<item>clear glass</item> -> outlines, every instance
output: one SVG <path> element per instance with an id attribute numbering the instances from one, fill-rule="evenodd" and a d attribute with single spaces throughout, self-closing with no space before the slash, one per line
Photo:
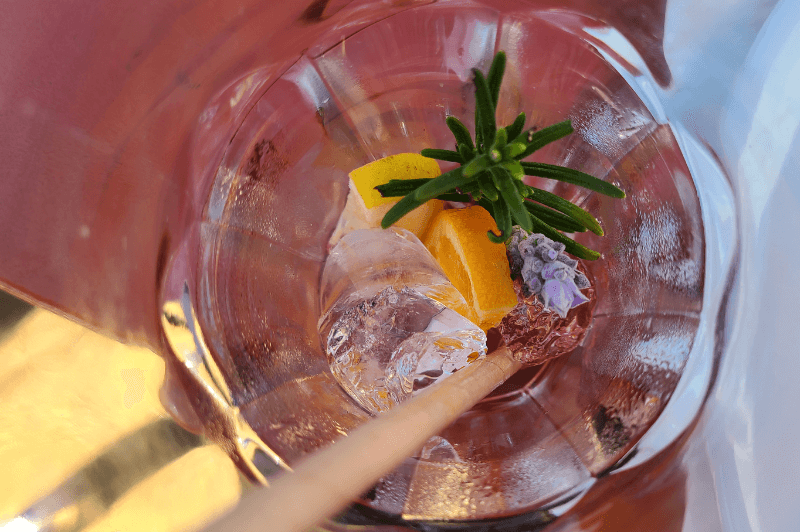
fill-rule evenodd
<path id="1" fill-rule="evenodd" d="M 471 68 L 487 69 L 495 50 L 504 49 L 510 59 L 497 113 L 500 123 L 509 123 L 524 109 L 530 126 L 541 127 L 570 118 L 577 132 L 537 153 L 534 160 L 566 165 L 616 183 L 629 194 L 625 201 L 615 200 L 546 180 L 534 183 L 577 202 L 599 217 L 607 237 L 579 236 L 577 240 L 604 253 L 602 259 L 587 264 L 598 296 L 592 324 L 581 346 L 567 356 L 520 376 L 516 383 L 480 403 L 362 497 L 340 522 L 428 523 L 498 520 L 497 527 L 539 526 L 589 499 L 581 496 L 592 486 L 609 494 L 628 460 L 640 464 L 664 453 L 690 425 L 703 402 L 674 393 L 684 381 L 708 390 L 718 351 L 710 334 L 725 296 L 735 235 L 725 234 L 719 213 L 731 208 L 731 188 L 704 148 L 680 127 L 667 123 L 648 89 L 654 81 L 604 43 L 601 23 L 569 11 L 525 9 L 467 1 L 402 6 L 367 24 L 357 8 L 258 94 L 225 151 L 200 223 L 194 225 L 166 271 L 161 300 L 163 330 L 172 353 L 170 378 L 177 382 L 174 415 L 222 443 L 251 479 L 258 481 L 345 435 L 370 417 L 334 382 L 316 329 L 320 311 L 319 281 L 331 234 L 345 203 L 348 171 L 383 156 L 452 143 L 443 118 L 453 114 L 472 126 Z M 649 439 L 648 430 L 660 417 L 666 418 Z"/>
<path id="2" fill-rule="evenodd" d="M 478 2 L 411 0 L 267 1 L 144 0 L 112 10 L 102 3 L 80 0 L 60 5 L 8 0 L 0 8 L 0 156 L 4 162 L 0 187 L 0 286 L 109 335 L 160 351 L 168 364 L 163 403 L 183 426 L 213 438 L 256 482 L 350 430 L 366 419 L 330 380 L 313 339 L 312 315 L 317 296 L 300 280 L 313 277 L 323 250 L 319 236 L 343 199 L 341 185 L 348 169 L 390 152 L 416 149 L 448 137 L 441 121 L 445 111 L 470 118 L 469 66 L 484 67 L 496 46 L 507 47 L 524 60 L 504 95 L 505 120 L 523 102 L 541 123 L 568 116 L 587 127 L 541 156 L 644 189 L 620 219 L 632 224 L 628 240 L 614 239 L 616 213 L 600 213 L 614 245 L 605 257 L 647 279 L 647 288 L 619 296 L 626 277 L 602 279 L 606 304 L 598 328 L 629 331 L 614 338 L 592 335 L 572 357 L 520 373 L 448 431 L 451 439 L 434 440 L 339 520 L 347 522 L 389 522 L 383 529 L 407 529 L 407 501 L 425 510 L 426 477 L 457 495 L 456 475 L 479 479 L 467 501 L 504 517 L 471 528 L 574 530 L 653 530 L 790 529 L 797 523 L 795 425 L 798 329 L 790 323 L 798 296 L 796 284 L 784 283 L 786 264 L 797 264 L 797 143 L 798 21 L 795 0 L 672 1 L 660 0 L 482 0 Z M 697 203 L 703 227 L 688 247 L 676 247 L 668 237 L 673 219 L 697 223 Z M 467 429 L 467 420 L 520 443 L 520 455 Z M 302 167 L 321 198 L 291 192 L 286 181 Z M 565 464 L 566 481 L 540 489 L 549 464 Z M 67 405 L 47 401 L 34 387 L 29 393 L 47 418 Z M 686 280 L 699 279 L 702 293 L 693 295 Z M 664 206 L 647 201 L 653 193 L 666 194 Z M 559 451 L 563 442 L 573 443 L 569 461 Z M 26 429 L 46 440 L 40 426 L 26 422 Z M 596 198 L 574 196 L 594 210 Z M 657 179 L 624 181 L 651 172 Z M 521 414 L 533 429 L 516 426 Z M 456 511 L 445 497 L 441 509 Z M 719 168 L 729 171 L 734 191 Z M 61 493 L 49 500 L 66 505 Z"/>

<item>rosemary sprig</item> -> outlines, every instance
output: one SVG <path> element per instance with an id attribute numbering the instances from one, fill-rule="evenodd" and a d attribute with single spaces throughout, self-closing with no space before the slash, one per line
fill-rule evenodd
<path id="1" fill-rule="evenodd" d="M 487 209 L 496 221 L 500 234 L 489 231 L 487 237 L 494 242 L 501 243 L 510 237 L 513 223 L 530 232 L 535 231 L 566 245 L 566 251 L 580 258 L 591 260 L 599 258 L 600 254 L 581 245 L 560 232 L 582 232 L 588 230 L 602 237 L 603 231 L 599 223 L 590 213 L 550 192 L 529 186 L 521 181 L 526 174 L 565 182 L 616 198 L 625 198 L 625 193 L 614 185 L 577 170 L 550 164 L 521 161 L 537 150 L 574 132 L 570 121 L 560 122 L 538 131 L 524 130 L 526 116 L 523 112 L 507 127 L 497 128 L 496 109 L 506 62 L 506 55 L 501 51 L 495 55 L 487 76 L 473 68 L 476 99 L 474 143 L 468 130 L 458 118 L 450 116 L 445 120 L 456 141 L 456 150 L 426 149 L 421 152 L 423 156 L 460 164 L 457 168 L 432 179 L 392 180 L 375 188 L 385 197 L 403 197 L 386 213 L 381 225 L 385 229 L 422 204 L 432 199 L 477 203 Z"/>

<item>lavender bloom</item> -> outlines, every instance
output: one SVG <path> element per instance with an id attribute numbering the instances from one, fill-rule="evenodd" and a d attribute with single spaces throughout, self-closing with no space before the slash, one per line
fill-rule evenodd
<path id="1" fill-rule="evenodd" d="M 577 271 L 575 276 L 574 281 L 578 289 L 583 289 L 588 288 L 590 285 L 588 278 L 583 274 Z"/>
<path id="2" fill-rule="evenodd" d="M 545 307 L 558 313 L 561 317 L 565 317 L 569 310 L 589 300 L 579 290 L 589 287 L 589 282 L 585 275 L 576 271 L 577 261 L 564 254 L 565 247 L 563 243 L 553 241 L 541 234 L 536 233 L 528 235 L 521 229 L 515 228 L 508 244 L 508 253 L 513 275 L 521 275 L 528 290 L 539 297 Z"/>
<path id="3" fill-rule="evenodd" d="M 544 280 L 554 279 L 558 278 L 556 274 L 562 273 L 564 274 L 563 279 L 569 271 L 569 278 L 573 278 L 574 274 L 569 267 L 565 264 L 559 261 L 554 261 L 544 265 L 541 271 L 541 275 Z"/>
<path id="4" fill-rule="evenodd" d="M 512 278 L 515 278 L 521 275 L 521 271 L 524 264 L 524 259 L 519 248 L 519 244 L 527 238 L 528 234 L 518 226 L 515 226 L 512 231 L 512 235 L 507 245 L 507 253 L 509 260 L 510 269 Z"/>
<path id="5" fill-rule="evenodd" d="M 574 270 L 577 266 L 578 262 L 576 259 L 573 259 L 562 253 L 556 258 L 557 261 L 562 262 L 567 265 Z M 583 274 L 578 274 L 581 275 Z"/>
<path id="6" fill-rule="evenodd" d="M 532 293 L 537 293 L 537 294 L 541 291 L 543 287 L 543 283 L 541 281 L 538 277 L 534 277 L 528 284 L 528 286 Z"/>
<path id="7" fill-rule="evenodd" d="M 562 281 L 556 279 L 552 279 L 546 281 L 540 295 L 545 306 L 557 312 L 561 317 L 565 317 L 570 309 L 589 300 L 577 288 L 572 280 Z"/>
<path id="8" fill-rule="evenodd" d="M 519 252 L 523 259 L 529 259 L 535 257 L 535 245 L 531 241 L 525 240 L 519 244 Z"/>
<path id="9" fill-rule="evenodd" d="M 535 255 L 539 257 L 544 261 L 549 263 L 555 261 L 558 255 L 558 251 L 557 251 L 547 244 L 542 242 L 537 245 L 535 251 Z"/>

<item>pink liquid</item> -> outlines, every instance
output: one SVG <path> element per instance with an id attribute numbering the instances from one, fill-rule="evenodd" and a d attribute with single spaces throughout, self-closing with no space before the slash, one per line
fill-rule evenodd
<path id="1" fill-rule="evenodd" d="M 546 309 L 539 299 L 534 295 L 525 295 L 522 279 L 515 279 L 513 285 L 520 303 L 506 315 L 498 325 L 487 332 L 489 351 L 493 350 L 502 345 L 507 346 L 512 352 L 517 360 L 527 365 L 539 365 L 570 352 L 581 344 L 591 323 L 593 310 L 596 302 L 595 291 L 592 286 L 582 291 L 590 300 L 570 310 L 563 318 L 555 312 Z M 578 270 L 584 272 L 582 265 Z"/>

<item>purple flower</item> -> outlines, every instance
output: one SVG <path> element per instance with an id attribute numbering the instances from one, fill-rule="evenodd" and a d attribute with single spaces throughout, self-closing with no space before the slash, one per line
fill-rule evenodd
<path id="1" fill-rule="evenodd" d="M 519 271 L 530 293 L 537 294 L 547 308 L 556 312 L 564 318 L 569 310 L 589 300 L 579 290 L 589 287 L 589 282 L 585 275 L 576 271 L 577 261 L 564 254 L 564 243 L 555 242 L 541 234 L 532 234 L 527 236 L 520 230 L 515 232 L 509 244 L 509 256 L 515 259 L 515 263 L 522 261 Z"/>
<path id="2" fill-rule="evenodd" d="M 571 279 L 574 275 L 574 271 L 561 261 L 553 261 L 544 265 L 541 271 L 541 274 L 544 280 L 560 278 L 562 280 L 568 276 Z"/>
<path id="3" fill-rule="evenodd" d="M 566 316 L 568 311 L 572 308 L 579 305 L 589 299 L 579 291 L 571 278 L 564 281 L 556 279 L 550 279 L 545 282 L 541 294 L 545 306 L 557 312 L 562 318 Z"/>

